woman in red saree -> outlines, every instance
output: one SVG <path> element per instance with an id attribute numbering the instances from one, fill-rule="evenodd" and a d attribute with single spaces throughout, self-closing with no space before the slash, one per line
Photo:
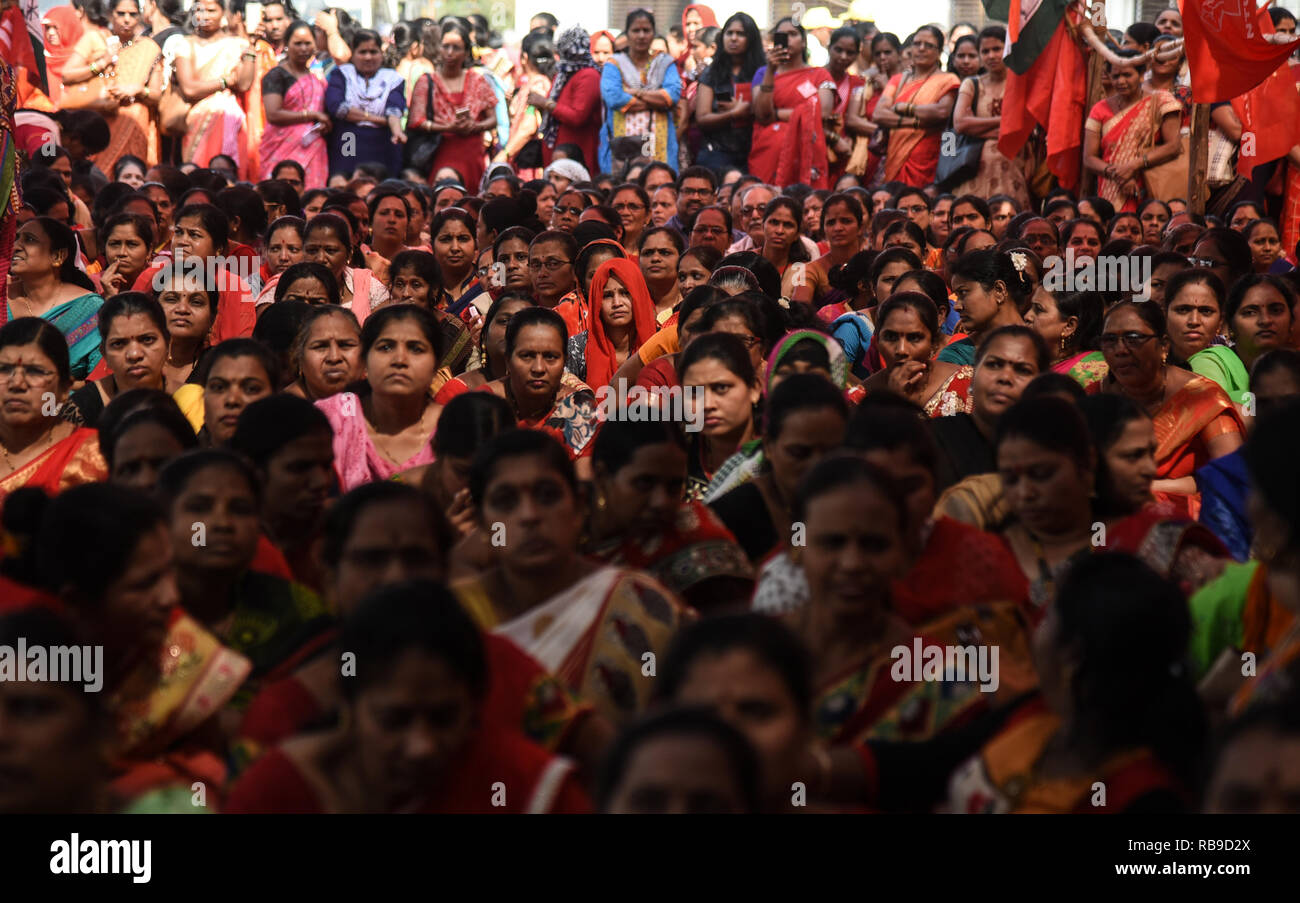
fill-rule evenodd
<path id="1" fill-rule="evenodd" d="M 744 607 L 753 588 L 753 568 L 733 535 L 704 502 L 681 500 L 687 469 L 687 443 L 679 425 L 664 421 L 635 421 L 619 418 L 605 422 L 595 437 L 593 456 L 595 503 L 590 509 L 587 553 L 602 562 L 644 570 L 698 610 Z"/>
<path id="2" fill-rule="evenodd" d="M 266 125 L 261 135 L 258 155 L 261 180 L 270 179 L 278 165 L 287 160 L 297 161 L 305 170 L 304 184 L 308 186 L 324 185 L 328 175 L 328 153 L 323 134 L 330 128 L 332 120 L 323 108 L 326 84 L 320 76 L 310 71 L 309 65 L 316 54 L 312 29 L 304 24 L 286 37 L 286 58 L 264 76 L 261 85 L 262 102 L 266 112 Z"/>
<path id="3" fill-rule="evenodd" d="M 1141 171 L 1173 159 L 1181 152 L 1180 129 L 1182 106 L 1174 96 L 1163 91 L 1146 94 L 1142 87 L 1145 62 L 1119 66 L 1107 63 L 1107 68 L 1115 93 L 1094 105 L 1085 123 L 1083 166 L 1098 174 L 1098 194 L 1113 205 L 1117 212 L 1136 212 L 1139 198 L 1147 194 Z M 1118 50 L 1118 54 L 1126 59 L 1138 56 L 1136 51 Z"/>
<path id="4" fill-rule="evenodd" d="M 825 69 L 808 66 L 805 31 L 788 17 L 779 21 L 773 33 L 776 43 L 767 53 L 767 65 L 758 69 L 753 82 L 755 123 L 749 158 L 749 171 L 767 183 L 780 186 L 803 182 L 817 189 L 829 188 L 829 167 L 823 121 L 836 107 L 834 83 Z"/>
<path id="5" fill-rule="evenodd" d="M 488 80 L 477 69 L 466 65 L 472 58 L 474 43 L 468 31 L 454 22 L 443 25 L 442 58 L 438 72 L 420 77 L 411 95 L 408 131 L 422 130 L 442 134 L 429 171 L 430 176 L 443 167 L 451 167 L 462 175 L 466 187 L 473 193 L 479 188 L 486 166 L 485 133 L 494 133 L 497 128 L 496 111 L 496 96 Z"/>
<path id="6" fill-rule="evenodd" d="M 525 738 L 517 729 L 481 717 L 493 676 L 479 631 L 448 590 L 427 580 L 384 589 L 367 598 L 344 625 L 340 645 L 362 660 L 379 664 L 335 680 L 343 700 L 339 728 L 291 739 L 261 758 L 232 789 L 226 812 L 540 813 L 549 812 L 582 813 L 590 808 L 573 766 Z M 382 713 L 395 692 L 418 717 L 395 721 Z M 503 800 L 495 791 L 501 780 L 510 788 Z"/>
<path id="7" fill-rule="evenodd" d="M 844 174 L 852 152 L 855 136 L 847 130 L 847 114 L 854 97 L 865 85 L 865 78 L 852 72 L 851 67 L 858 60 L 862 43 L 853 28 L 841 28 L 832 33 L 829 49 L 830 59 L 826 68 L 834 85 L 836 105 L 831 109 L 836 118 L 827 136 L 829 153 L 832 158 L 827 188 L 832 188 Z"/>
<path id="8" fill-rule="evenodd" d="M 108 474 L 94 429 L 78 428 L 58 416 L 72 383 L 67 344 L 60 331 L 41 318 L 23 316 L 0 327 L 0 505 L 8 494 L 21 487 L 35 487 L 53 495 L 72 486 L 106 479 Z"/>
<path id="9" fill-rule="evenodd" d="M 890 129 L 888 149 L 884 163 L 884 180 L 901 181 L 912 187 L 923 188 L 933 182 L 938 164 L 943 130 L 953 109 L 960 83 L 956 75 L 942 70 L 939 65 L 939 53 L 944 44 L 943 32 L 935 26 L 927 25 L 917 31 L 912 42 L 912 68 L 891 78 L 872 117 L 876 124 Z"/>

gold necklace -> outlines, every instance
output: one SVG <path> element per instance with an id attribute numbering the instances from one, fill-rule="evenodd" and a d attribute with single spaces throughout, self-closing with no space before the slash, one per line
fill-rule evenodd
<path id="1" fill-rule="evenodd" d="M 3 458 L 11 473 L 16 472 L 19 468 L 14 465 L 13 461 L 3 443 L 4 442 L 0 442 L 0 454 Z M 53 440 L 54 428 L 51 428 L 46 434 L 46 445 L 53 445 Z M 46 449 L 41 449 L 42 454 Z"/>

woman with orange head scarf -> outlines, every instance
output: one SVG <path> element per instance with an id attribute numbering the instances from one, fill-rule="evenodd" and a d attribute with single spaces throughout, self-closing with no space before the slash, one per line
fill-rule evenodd
<path id="1" fill-rule="evenodd" d="M 63 67 L 71 56 L 74 48 L 80 40 L 85 30 L 82 20 L 73 5 L 54 7 L 44 14 L 41 21 L 44 29 L 44 38 L 46 65 L 50 98 L 57 103 L 61 98 L 63 87 Z"/>
<path id="2" fill-rule="evenodd" d="M 567 368 L 594 389 L 608 385 L 621 364 L 639 348 L 656 330 L 655 306 L 638 265 L 629 259 L 613 258 L 601 264 L 592 280 L 589 296 L 592 314 L 588 330 L 570 338 L 567 350 Z"/>

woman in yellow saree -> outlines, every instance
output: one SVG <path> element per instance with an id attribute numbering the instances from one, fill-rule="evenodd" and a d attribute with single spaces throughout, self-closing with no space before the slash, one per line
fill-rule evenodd
<path id="1" fill-rule="evenodd" d="M 554 438 L 536 430 L 512 430 L 497 436 L 479 451 L 470 474 L 469 486 L 484 534 L 492 538 L 493 567 L 452 586 L 461 602 L 480 627 L 510 639 L 609 719 L 621 724 L 645 710 L 655 681 L 645 679 L 642 670 L 649 661 L 661 658 L 677 630 L 695 613 L 648 574 L 616 566 L 600 566 L 577 553 L 583 523 L 575 474 L 567 453 Z"/>
<path id="2" fill-rule="evenodd" d="M 1142 88 L 1145 63 L 1136 61 L 1127 65 L 1106 64 L 1115 93 L 1094 105 L 1085 123 L 1084 148 L 1084 165 L 1090 171 L 1098 174 L 1098 194 L 1112 204 L 1117 212 L 1137 212 L 1139 198 L 1148 193 L 1142 178 L 1142 171 L 1173 159 L 1181 153 L 1180 132 L 1182 106 L 1172 94 L 1162 91 L 1146 94 Z M 1136 51 L 1118 50 L 1119 56 L 1128 60 L 1138 56 Z"/>
<path id="3" fill-rule="evenodd" d="M 144 160 L 151 166 L 158 162 L 159 138 L 153 117 L 162 89 L 161 51 L 157 44 L 143 36 L 139 0 L 118 0 L 110 8 L 108 29 L 89 27 L 77 43 L 63 68 L 64 90 L 63 106 L 93 109 L 105 116 L 110 130 L 109 146 L 96 156 L 96 164 L 105 172 L 112 172 L 115 163 L 128 153 Z"/>
<path id="4" fill-rule="evenodd" d="M 873 114 L 876 125 L 890 129 L 888 148 L 884 163 L 885 181 L 901 181 L 912 187 L 924 188 L 934 181 L 940 155 L 942 132 L 953 109 L 960 83 L 956 75 L 942 70 L 939 65 L 939 53 L 944 44 L 943 32 L 931 25 L 920 28 L 912 41 L 912 68 L 891 78 Z"/>
<path id="5" fill-rule="evenodd" d="M 241 177 L 246 177 L 248 165 L 246 115 L 235 94 L 249 91 L 254 81 L 256 56 L 245 39 L 221 33 L 221 20 L 226 10 L 221 0 L 198 0 L 194 6 L 195 33 L 189 36 L 176 58 L 176 74 L 181 92 L 193 104 L 186 118 L 186 132 L 182 139 L 182 160 L 205 168 L 214 155 L 225 154 L 236 160 Z"/>

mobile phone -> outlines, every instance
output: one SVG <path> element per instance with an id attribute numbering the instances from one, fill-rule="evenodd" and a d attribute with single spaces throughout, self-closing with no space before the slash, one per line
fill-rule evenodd
<path id="1" fill-rule="evenodd" d="M 734 89 L 731 84 L 715 87 L 715 99 L 720 102 L 728 102 L 732 100 L 734 96 Z"/>
<path id="2" fill-rule="evenodd" d="M 774 34 L 773 39 L 774 46 L 779 47 L 787 50 L 789 46 L 789 33 L 785 32 L 778 32 Z"/>
<path id="3" fill-rule="evenodd" d="M 248 2 L 245 6 L 244 14 L 245 24 L 245 29 L 250 35 L 258 29 L 261 24 L 264 3 L 258 2 Z"/>

